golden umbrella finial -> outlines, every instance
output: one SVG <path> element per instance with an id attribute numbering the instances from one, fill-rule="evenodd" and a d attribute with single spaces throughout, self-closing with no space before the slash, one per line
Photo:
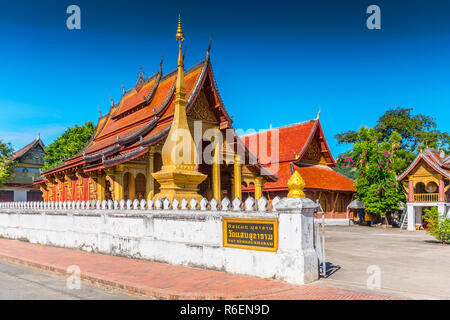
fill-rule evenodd
<path id="1" fill-rule="evenodd" d="M 179 41 L 179 40 L 184 41 L 184 36 L 181 24 L 181 17 L 179 14 L 178 25 L 176 36 L 176 40 Z"/>

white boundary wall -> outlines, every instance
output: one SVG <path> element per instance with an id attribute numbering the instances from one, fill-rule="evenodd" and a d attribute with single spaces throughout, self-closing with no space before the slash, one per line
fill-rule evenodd
<path id="1" fill-rule="evenodd" d="M 29 242 L 101 253 L 162 262 L 178 265 L 198 267 L 280 280 L 295 284 L 309 283 L 318 279 L 318 267 L 317 256 L 314 249 L 313 228 L 313 212 L 317 205 L 308 198 L 284 198 L 275 205 L 277 211 L 267 211 L 265 201 L 260 202 L 260 211 L 254 210 L 254 202 L 246 203 L 248 209 L 242 211 L 242 202 L 234 200 L 232 209 L 228 199 L 223 201 L 219 210 L 216 203 L 202 203 L 200 211 L 196 209 L 196 204 L 189 210 L 184 202 L 185 210 L 178 209 L 178 204 L 158 203 L 167 209 L 153 209 L 153 204 L 139 203 L 134 202 L 135 208 L 120 209 L 120 204 L 104 203 L 95 209 L 87 209 L 91 204 L 74 203 L 70 205 L 62 203 L 45 203 L 0 204 L 0 237 L 11 239 L 25 240 Z M 223 217 L 254 219 L 278 219 L 278 252 L 269 252 L 223 247 L 222 222 Z"/>

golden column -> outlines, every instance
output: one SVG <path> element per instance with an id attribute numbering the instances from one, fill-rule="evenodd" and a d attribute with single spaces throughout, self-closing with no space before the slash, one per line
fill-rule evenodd
<path id="1" fill-rule="evenodd" d="M 124 173 L 122 168 L 120 164 L 114 171 L 113 182 L 114 180 L 114 200 L 119 200 L 117 201 L 123 200 L 124 195 L 123 190 L 123 181 Z"/>
<path id="2" fill-rule="evenodd" d="M 233 194 L 234 198 L 238 198 L 242 200 L 242 195 L 241 188 L 242 182 L 241 165 L 241 161 L 240 157 L 236 154 L 235 153 L 234 160 L 234 173 L 233 190 Z"/>
<path id="3" fill-rule="evenodd" d="M 154 171 L 154 157 L 155 149 L 154 145 L 149 147 L 148 160 L 146 182 L 147 200 L 151 200 L 154 196 L 154 179 L 152 175 Z"/>
<path id="4" fill-rule="evenodd" d="M 201 200 L 202 196 L 198 194 L 198 186 L 207 176 L 199 172 L 196 165 L 197 153 L 196 147 L 189 129 L 186 113 L 186 88 L 184 76 L 184 66 L 181 43 L 184 39 L 183 32 L 181 26 L 181 20 L 179 17 L 176 39 L 179 43 L 178 70 L 176 82 L 175 101 L 175 108 L 173 120 L 169 133 L 162 149 L 162 159 L 163 165 L 161 171 L 152 174 L 155 179 L 160 183 L 161 192 L 154 196 L 154 200 L 159 199 L 166 198 L 172 201 L 176 199 L 181 202 L 183 198 L 189 201 L 193 199 Z"/>
<path id="5" fill-rule="evenodd" d="M 128 190 L 128 193 L 129 199 L 134 200 L 136 198 L 135 191 L 135 178 L 133 173 L 129 172 Z"/>
<path id="6" fill-rule="evenodd" d="M 213 197 L 219 201 L 220 203 L 221 199 L 221 187 L 220 166 L 220 145 L 217 145 L 214 151 L 214 156 L 212 166 L 212 179 Z"/>
<path id="7" fill-rule="evenodd" d="M 255 180 L 255 200 L 258 201 L 262 196 L 262 191 L 264 183 L 264 178 L 262 177 L 256 177 Z"/>

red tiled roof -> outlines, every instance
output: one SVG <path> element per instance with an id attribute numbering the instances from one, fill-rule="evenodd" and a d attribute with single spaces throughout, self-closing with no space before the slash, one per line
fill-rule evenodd
<path id="1" fill-rule="evenodd" d="M 69 168 L 82 166 L 86 172 L 107 167 L 128 161 L 145 153 L 149 147 L 167 136 L 173 117 L 175 106 L 174 101 L 175 83 L 177 74 L 176 70 L 162 77 L 161 68 L 158 73 L 146 80 L 140 75 L 136 87 L 126 92 L 119 103 L 112 105 L 109 113 L 99 118 L 96 131 L 88 144 L 80 154 L 67 160 L 64 164 L 43 173 L 43 177 Z M 217 114 L 222 128 L 231 128 L 232 121 L 224 107 L 217 89 L 208 55 L 205 60 L 185 72 L 187 111 L 193 106 L 195 100 L 201 89 L 211 90 L 210 94 L 214 97 L 216 105 L 214 110 Z M 276 178 L 268 173 L 267 178 L 273 182 Z M 253 157 L 247 150 L 246 156 Z M 262 168 L 258 162 L 255 167 Z"/>
<path id="2" fill-rule="evenodd" d="M 316 119 L 303 122 L 248 135 L 242 137 L 248 148 L 253 152 L 258 153 L 259 148 L 259 144 L 268 144 L 268 150 L 272 149 L 272 135 L 278 133 L 278 146 L 274 146 L 274 152 L 279 151 L 279 160 L 274 159 L 269 150 L 269 155 L 262 154 L 258 154 L 258 160 L 262 163 L 264 167 L 274 174 L 278 175 L 278 180 L 275 182 L 269 182 L 264 185 L 264 190 L 287 190 L 287 183 L 291 175 L 290 162 L 295 163 L 295 168 L 302 176 L 306 183 L 305 190 L 330 190 L 354 192 L 354 182 L 330 168 L 336 166 L 335 162 L 329 149 L 324 136 L 319 119 Z M 320 140 L 320 147 L 327 160 L 327 165 L 307 165 L 301 164 L 303 157 L 314 138 Z"/>
<path id="3" fill-rule="evenodd" d="M 323 135 L 321 125 L 319 120 L 315 119 L 278 128 L 271 129 L 256 133 L 243 136 L 242 137 L 249 150 L 258 155 L 258 160 L 263 164 L 267 164 L 276 162 L 298 162 L 304 154 L 317 132 L 322 139 L 323 148 L 328 154 L 329 165 L 332 166 L 337 166 L 336 165 Z M 267 155 L 259 153 L 260 149 L 260 143 L 264 144 L 267 143 Z M 272 137 L 274 134 L 278 134 L 278 146 L 272 146 Z M 272 147 L 274 151 L 279 151 L 278 161 L 276 161 L 271 153 Z"/>
<path id="4" fill-rule="evenodd" d="M 354 192 L 355 190 L 353 181 L 338 173 L 328 166 L 321 165 L 301 166 L 294 165 L 295 170 L 299 172 L 305 182 L 305 190 L 326 190 L 350 192 Z M 290 162 L 279 163 L 277 170 L 271 170 L 272 173 L 278 175 L 278 180 L 274 182 L 268 182 L 264 184 L 264 190 L 269 191 L 288 190 L 287 183 L 291 175 Z M 254 188 L 247 188 L 243 190 L 251 190 Z M 265 166 L 266 170 L 270 166 Z"/>

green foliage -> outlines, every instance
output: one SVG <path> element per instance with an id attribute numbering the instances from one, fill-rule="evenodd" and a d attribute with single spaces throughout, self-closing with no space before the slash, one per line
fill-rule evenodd
<path id="1" fill-rule="evenodd" d="M 13 153 L 13 149 L 11 143 L 7 142 L 7 143 L 3 142 L 0 138 L 0 187 L 2 187 L 9 179 L 11 175 L 13 167 L 13 162 L 12 164 L 11 156 Z"/>
<path id="2" fill-rule="evenodd" d="M 66 129 L 66 131 L 49 145 L 45 149 L 46 155 L 44 158 L 44 166 L 42 167 L 42 171 L 48 170 L 63 163 L 65 159 L 75 156 L 86 146 L 95 130 L 95 125 L 91 122 L 87 122 L 82 126 L 75 125 L 74 127 Z"/>
<path id="3" fill-rule="evenodd" d="M 446 132 L 441 132 L 437 129 L 437 125 L 434 118 L 421 114 L 413 116 L 411 114 L 412 108 L 399 108 L 387 110 L 384 115 L 379 118 L 374 129 L 380 141 L 387 141 L 395 131 L 402 137 L 397 148 L 397 154 L 396 163 L 391 166 L 397 172 L 403 172 L 407 167 L 415 158 L 415 154 L 419 149 L 428 147 L 437 149 L 439 148 L 444 150 L 448 153 L 450 150 L 450 135 Z M 352 144 L 358 141 L 357 132 L 353 131 L 349 131 L 335 135 L 339 144 L 344 143 L 348 143 Z"/>
<path id="4" fill-rule="evenodd" d="M 443 243 L 450 243 L 450 218 L 443 218 L 439 217 L 439 213 L 438 212 L 437 207 L 433 207 L 430 209 L 425 209 L 423 218 L 427 225 L 427 232 Z"/>
<path id="5" fill-rule="evenodd" d="M 357 133 L 352 151 L 348 152 L 347 155 L 343 155 L 338 158 L 337 163 L 340 168 L 356 168 L 358 172 L 355 185 L 356 191 L 356 197 L 363 202 L 367 211 L 385 217 L 386 213 L 390 213 L 399 209 L 399 203 L 405 200 L 405 196 L 403 188 L 397 183 L 395 171 L 393 169 L 396 163 L 396 151 L 402 138 L 398 133 L 394 131 L 386 142 L 382 139 L 382 135 L 373 128 L 361 127 Z"/>

